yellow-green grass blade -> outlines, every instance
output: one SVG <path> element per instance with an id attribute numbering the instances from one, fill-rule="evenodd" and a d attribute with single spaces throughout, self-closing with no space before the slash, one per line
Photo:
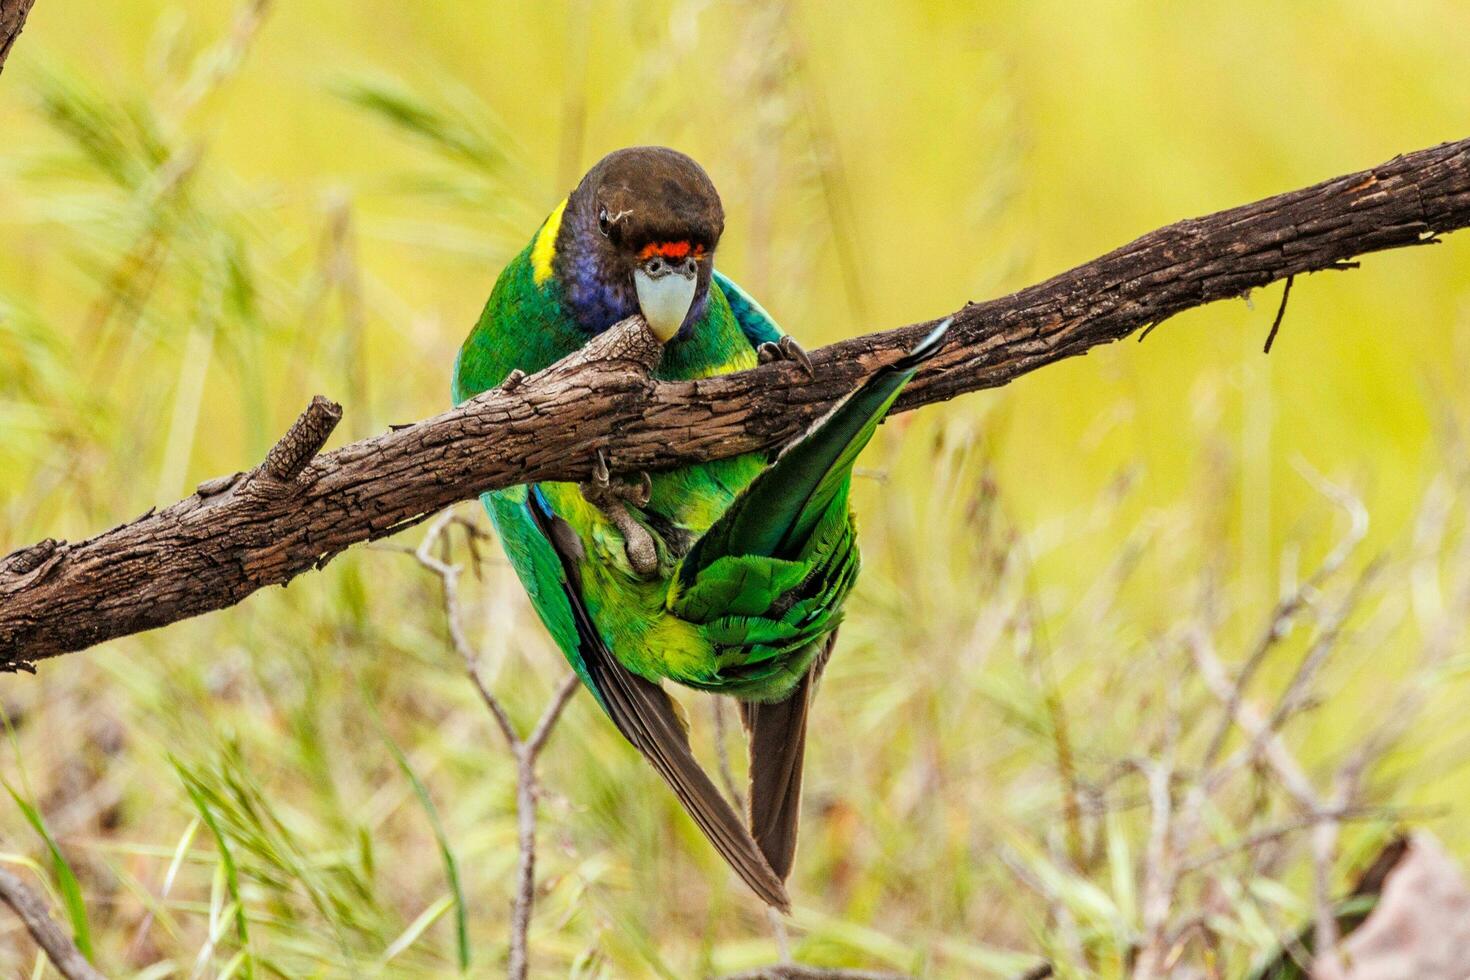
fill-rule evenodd
<path id="1" fill-rule="evenodd" d="M 471 953 L 468 934 L 467 911 L 457 862 L 433 800 L 402 750 L 383 726 L 380 718 L 374 713 L 374 721 L 382 739 L 412 787 L 428 819 L 439 847 L 454 905 L 457 959 L 461 972 L 467 972 L 471 962 Z"/>
<path id="2" fill-rule="evenodd" d="M 238 871 L 229 843 L 206 798 L 193 777 L 179 761 L 171 757 L 170 761 L 181 779 L 201 818 L 215 838 L 225 876 L 226 887 L 234 908 L 234 919 L 236 934 L 242 951 L 246 954 L 239 966 L 246 978 L 254 977 L 253 958 L 248 955 L 250 946 L 249 931 L 245 907 L 240 888 Z"/>
<path id="3" fill-rule="evenodd" d="M 50 833 L 39 811 L 13 788 L 6 779 L 5 787 L 26 819 L 44 841 L 49 851 L 61 898 L 73 931 L 73 937 L 79 951 L 90 961 L 93 956 L 91 932 L 79 882 L 57 843 Z"/>

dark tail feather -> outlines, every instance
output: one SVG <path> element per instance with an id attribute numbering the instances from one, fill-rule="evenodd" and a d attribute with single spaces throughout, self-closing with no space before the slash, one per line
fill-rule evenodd
<path id="1" fill-rule="evenodd" d="M 774 873 L 784 881 L 788 876 L 794 860 L 798 832 L 800 799 L 809 697 L 809 680 L 803 678 L 787 700 L 775 703 L 741 702 L 741 716 L 749 737 L 750 765 L 749 809 L 750 831 Z"/>
<path id="2" fill-rule="evenodd" d="M 835 631 L 825 639 L 825 649 L 786 700 L 773 703 L 740 702 L 741 717 L 748 736 L 750 764 L 749 815 L 751 833 L 773 871 L 784 881 L 789 876 L 797 846 L 807 720 L 817 681 L 835 642 Z"/>
<path id="3" fill-rule="evenodd" d="M 765 858 L 734 811 L 691 754 L 684 730 L 667 694 L 657 686 L 615 665 L 603 672 L 600 664 L 593 672 L 606 691 L 612 719 L 670 785 L 683 806 L 724 859 L 763 901 L 783 912 L 790 912 L 790 903 L 781 878 L 773 874 Z"/>

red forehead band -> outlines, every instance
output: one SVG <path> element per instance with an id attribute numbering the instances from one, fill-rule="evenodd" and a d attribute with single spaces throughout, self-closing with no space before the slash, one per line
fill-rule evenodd
<path id="1" fill-rule="evenodd" d="M 703 245 L 691 245 L 689 241 L 681 241 L 667 242 L 652 242 L 644 246 L 639 255 L 640 260 L 646 260 L 657 255 L 670 258 L 683 258 L 692 253 L 695 258 L 701 258 L 705 251 Z"/>

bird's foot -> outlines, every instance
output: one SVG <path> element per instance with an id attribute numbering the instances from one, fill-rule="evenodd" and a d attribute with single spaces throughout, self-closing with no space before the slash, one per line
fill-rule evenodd
<path id="1" fill-rule="evenodd" d="M 644 578 L 651 578 L 659 570 L 657 549 L 649 531 L 632 516 L 628 506 L 645 507 L 651 498 L 652 480 L 646 472 L 640 472 L 636 481 L 615 483 L 611 480 L 605 456 L 599 450 L 590 481 L 579 484 L 583 497 L 603 514 L 618 530 L 624 539 L 625 551 L 630 565 L 635 573 Z"/>
<path id="2" fill-rule="evenodd" d="M 652 490 L 651 476 L 645 471 L 639 471 L 634 481 L 617 483 L 612 482 L 610 470 L 605 453 L 599 449 L 593 464 L 592 480 L 581 484 L 585 497 L 589 491 L 600 498 L 607 499 L 612 498 L 630 503 L 639 508 L 645 507 L 651 498 Z M 593 498 L 587 497 L 590 502 Z"/>
<path id="3" fill-rule="evenodd" d="M 797 364 L 809 378 L 814 378 L 814 369 L 811 359 L 804 349 L 789 335 L 785 335 L 777 342 L 766 342 L 759 345 L 756 350 L 759 363 L 764 364 L 776 361 L 788 361 Z"/>

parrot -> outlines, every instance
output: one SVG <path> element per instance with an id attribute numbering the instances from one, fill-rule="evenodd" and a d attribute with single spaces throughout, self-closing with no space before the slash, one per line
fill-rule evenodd
<path id="1" fill-rule="evenodd" d="M 496 490 L 481 496 L 506 555 L 546 629 L 613 726 L 657 771 L 716 850 L 761 900 L 784 913 L 791 909 L 785 883 L 794 863 L 809 709 L 818 680 L 829 658 L 860 563 L 849 493 L 854 462 L 908 380 L 943 343 L 947 320 L 902 358 L 874 372 L 830 412 L 776 454 L 757 452 L 619 480 L 609 478 L 604 454 L 583 483 L 545 482 Z M 670 148 L 642 146 L 614 151 L 591 168 L 498 276 L 483 311 L 458 352 L 450 390 L 455 403 L 547 367 L 632 315 L 640 315 L 664 348 L 653 378 L 688 381 L 787 360 L 811 376 L 811 359 L 755 300 L 713 265 L 726 216 L 711 177 L 691 157 Z M 743 819 L 706 774 L 691 750 L 686 716 L 663 682 L 735 700 L 749 745 L 748 812 Z"/>

